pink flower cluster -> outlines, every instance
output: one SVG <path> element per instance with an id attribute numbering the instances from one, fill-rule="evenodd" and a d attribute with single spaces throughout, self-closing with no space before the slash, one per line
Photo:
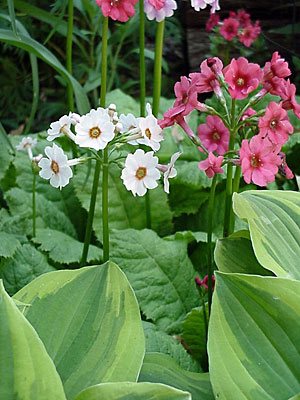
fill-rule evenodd
<path id="1" fill-rule="evenodd" d="M 129 17 L 133 17 L 135 14 L 135 10 L 134 6 L 138 0 L 96 0 L 96 2 L 101 9 L 104 17 L 109 17 L 120 22 L 124 22 L 128 21 Z"/>
<path id="2" fill-rule="evenodd" d="M 237 37 L 241 43 L 243 43 L 246 47 L 250 47 L 252 43 L 256 40 L 260 33 L 261 29 L 258 20 L 253 25 L 249 14 L 243 10 L 241 10 L 236 13 L 231 11 L 228 18 L 224 19 L 222 23 L 218 15 L 212 13 L 206 24 L 206 29 L 209 33 L 215 26 L 219 26 L 219 32 L 226 40 L 231 41 Z"/>
<path id="3" fill-rule="evenodd" d="M 242 57 L 232 60 L 230 64 L 224 68 L 221 60 L 216 57 L 203 61 L 200 66 L 200 72 L 191 73 L 188 77 L 181 77 L 180 82 L 176 83 L 174 88 L 176 97 L 174 105 L 164 115 L 164 119 L 158 121 L 162 129 L 176 123 L 180 125 L 194 143 L 199 146 L 199 150 L 207 154 L 207 159 L 199 163 L 199 168 L 205 171 L 208 177 L 212 178 L 217 173 L 223 173 L 223 163 L 230 162 L 240 165 L 246 182 L 252 182 L 260 186 L 264 186 L 273 181 L 279 169 L 288 178 L 292 178 L 293 174 L 286 164 L 285 155 L 281 152 L 281 148 L 288 140 L 294 129 L 288 118 L 287 110 L 292 110 L 300 120 L 300 106 L 295 99 L 296 87 L 287 78 L 291 73 L 287 62 L 275 51 L 270 62 L 266 63 L 262 70 L 258 64 L 248 62 L 246 58 Z M 229 148 L 231 119 L 228 114 L 224 93 L 225 90 L 234 100 L 243 100 L 249 97 L 247 106 L 240 106 L 244 113 L 237 122 L 239 126 L 239 133 L 242 138 L 240 150 L 233 149 L 240 157 L 232 159 L 233 155 L 227 153 Z M 214 92 L 227 113 L 222 115 L 210 107 L 198 101 L 198 93 Z M 197 137 L 186 122 L 185 117 L 194 109 L 209 114 L 206 118 L 206 123 L 198 125 Z M 265 109 L 255 111 L 251 106 L 259 102 L 267 92 L 281 97 L 281 102 L 271 101 Z M 260 132 L 248 140 L 247 136 L 253 134 L 253 123 Z M 261 88 L 255 96 L 251 95 L 261 84 Z M 239 106 L 237 102 L 237 111 Z"/>
<path id="4" fill-rule="evenodd" d="M 208 288 L 208 275 L 205 275 L 205 276 L 202 281 L 198 276 L 197 278 L 196 276 L 195 281 L 196 285 L 200 288 L 203 287 L 207 292 Z M 216 277 L 212 276 L 212 290 L 214 290 L 215 286 L 215 278 Z"/>

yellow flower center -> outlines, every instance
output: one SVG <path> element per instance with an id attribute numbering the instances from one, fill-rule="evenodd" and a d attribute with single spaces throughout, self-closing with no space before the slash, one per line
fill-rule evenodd
<path id="1" fill-rule="evenodd" d="M 254 154 L 253 154 L 251 158 L 251 162 L 250 160 L 251 165 L 253 168 L 257 168 L 261 166 L 263 166 L 262 162 L 260 158 Z"/>
<path id="2" fill-rule="evenodd" d="M 277 127 L 277 121 L 276 120 L 272 120 L 270 123 L 270 128 L 272 129 L 276 129 Z"/>
<path id="3" fill-rule="evenodd" d="M 150 129 L 148 127 L 145 131 L 145 135 L 146 135 L 148 139 L 151 139 L 151 135 L 152 137 Z"/>
<path id="4" fill-rule="evenodd" d="M 52 171 L 56 174 L 59 172 L 59 166 L 57 162 L 53 160 L 52 159 L 51 165 L 50 167 Z"/>
<path id="5" fill-rule="evenodd" d="M 90 128 L 89 132 L 89 136 L 94 139 L 98 138 L 101 134 L 101 129 L 100 131 L 99 127 L 94 127 Z"/>
<path id="6" fill-rule="evenodd" d="M 136 178 L 139 180 L 143 179 L 147 174 L 147 171 L 145 167 L 139 167 L 136 172 Z"/>
<path id="7" fill-rule="evenodd" d="M 219 141 L 220 140 L 220 136 L 218 132 L 216 131 L 215 130 L 212 134 L 212 139 L 215 141 Z"/>
<path id="8" fill-rule="evenodd" d="M 236 82 L 237 86 L 241 86 L 240 87 L 244 85 L 245 82 L 243 78 L 242 79 L 241 77 L 237 79 Z"/>

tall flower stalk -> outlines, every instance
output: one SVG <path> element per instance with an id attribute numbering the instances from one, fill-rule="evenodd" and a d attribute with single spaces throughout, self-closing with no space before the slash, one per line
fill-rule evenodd
<path id="1" fill-rule="evenodd" d="M 161 80 L 162 58 L 163 44 L 164 30 L 164 20 L 160 21 L 157 26 L 155 49 L 154 72 L 154 81 L 153 98 L 152 111 L 154 116 L 157 117 L 159 109 L 159 104 L 161 92 Z"/>
<path id="2" fill-rule="evenodd" d="M 68 18 L 67 29 L 66 50 L 66 68 L 70 75 L 72 75 L 72 41 L 73 25 L 74 11 L 74 7 L 73 0 L 69 0 L 68 3 Z M 68 106 L 69 110 L 73 112 L 74 110 L 73 88 L 70 82 L 68 82 L 67 86 Z"/>

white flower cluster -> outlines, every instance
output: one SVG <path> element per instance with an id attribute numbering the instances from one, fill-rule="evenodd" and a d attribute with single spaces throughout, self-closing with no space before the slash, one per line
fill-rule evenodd
<path id="1" fill-rule="evenodd" d="M 152 189 L 158 186 L 157 181 L 160 177 L 160 172 L 164 173 L 164 189 L 169 194 L 169 184 L 168 179 L 177 176 L 174 164 L 181 153 L 174 154 L 169 165 L 159 165 L 157 157 L 153 155 L 160 147 L 160 143 L 163 139 L 162 130 L 152 112 L 150 104 L 146 106 L 148 116 L 137 118 L 130 114 L 126 115 L 122 114 L 118 117 L 115 104 L 111 104 L 107 109 L 99 107 L 82 116 L 71 112 L 67 115 L 62 116 L 59 120 L 50 124 L 47 140 L 51 141 L 65 135 L 80 147 L 92 149 L 97 151 L 102 150 L 112 141 L 120 145 L 126 143 L 134 145 L 145 145 L 154 150 L 147 153 L 140 149 L 136 150 L 134 154 L 128 154 L 121 177 L 126 188 L 136 195 L 143 196 L 148 189 Z M 54 144 L 45 148 L 46 157 L 35 160 L 41 169 L 39 175 L 45 179 L 49 179 L 52 186 L 61 188 L 67 185 L 73 173 L 70 167 L 87 160 L 82 158 L 69 160 L 61 148 Z M 36 139 L 33 140 L 29 137 L 22 140 L 16 149 L 27 150 L 31 161 L 33 157 L 31 149 L 36 144 Z M 70 130 L 72 124 L 75 131 Z"/>

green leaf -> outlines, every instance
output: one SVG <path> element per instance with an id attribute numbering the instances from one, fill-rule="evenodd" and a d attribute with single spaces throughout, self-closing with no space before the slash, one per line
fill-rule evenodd
<path id="1" fill-rule="evenodd" d="M 36 236 L 32 239 L 34 243 L 40 244 L 39 249 L 48 252 L 50 257 L 53 261 L 58 262 L 63 264 L 67 264 L 79 262 L 82 256 L 83 244 L 70 236 L 62 232 L 56 230 L 50 229 L 37 229 Z M 98 261 L 102 259 L 102 249 L 92 245 L 90 245 L 89 248 L 87 260 L 88 262 L 93 261 Z"/>
<path id="2" fill-rule="evenodd" d="M 7 134 L 4 129 L 1 123 L 0 124 L 0 180 L 3 178 L 10 165 L 10 163 L 12 159 L 12 157 L 9 151 L 9 147 L 13 149 L 10 141 Z"/>
<path id="3" fill-rule="evenodd" d="M 206 334 L 202 307 L 196 307 L 191 312 L 186 315 L 185 319 L 182 323 L 183 332 L 182 333 L 182 337 L 185 343 L 189 349 L 194 358 L 200 362 L 203 369 L 207 370 L 208 367 L 207 362 Z M 206 314 L 208 318 L 208 307 Z"/>
<path id="4" fill-rule="evenodd" d="M 20 244 L 19 240 L 13 234 L 9 234 L 4 232 L 0 232 L 0 257 L 12 257 L 15 253 Z"/>
<path id="5" fill-rule="evenodd" d="M 125 187 L 120 177 L 121 173 L 120 169 L 112 163 L 109 168 L 109 221 L 110 229 L 121 229 L 132 228 L 141 229 L 146 227 L 145 199 L 142 197 L 134 197 Z M 152 218 L 152 228 L 157 231 L 160 235 L 165 235 L 170 233 L 173 227 L 172 222 L 172 214 L 169 208 L 166 194 L 161 187 L 150 191 L 150 195 Z M 94 166 L 92 167 L 87 184 L 83 186 L 86 177 L 88 165 L 85 165 L 80 168 L 73 179 L 73 183 L 78 197 L 84 208 L 88 211 L 89 207 L 93 181 L 94 171 Z M 101 185 L 102 177 L 101 175 L 99 184 L 93 226 L 97 237 L 102 241 L 102 190 Z"/>
<path id="6" fill-rule="evenodd" d="M 128 115 L 126 114 L 131 113 L 136 117 L 139 116 L 140 108 L 139 103 L 132 97 L 126 94 L 119 89 L 115 89 L 115 90 L 109 92 L 106 96 L 106 104 L 108 105 L 112 103 L 116 105 L 117 111 L 119 115 L 122 114 Z"/>
<path id="7" fill-rule="evenodd" d="M 213 298 L 212 311 L 210 319 L 208 349 L 209 353 L 210 375 L 214 393 L 216 398 L 232 400 L 263 400 L 286 399 L 300 392 L 300 343 L 299 339 L 300 321 L 300 282 L 282 278 L 266 277 L 238 274 L 228 274 L 216 272 L 216 288 Z"/>
<path id="8" fill-rule="evenodd" d="M 65 400 L 64 390 L 59 376 L 50 357 L 47 353 L 43 344 L 36 332 L 4 290 L 2 282 L 0 281 L 0 372 L 1 399 L 19 399 L 30 400 L 34 399 L 45 400 L 53 399 L 60 400 Z"/>
<path id="9" fill-rule="evenodd" d="M 289 399 L 290 400 L 300 400 L 300 393 L 297 395 L 296 395 Z"/>
<path id="10" fill-rule="evenodd" d="M 186 314 L 194 307 L 198 305 L 199 299 L 199 295 L 194 282 L 195 274 L 187 253 L 187 244 L 184 240 L 168 241 L 161 239 L 152 230 L 144 230 L 140 231 L 129 229 L 128 230 L 118 231 L 114 230 L 111 234 L 111 259 L 119 265 L 126 274 L 137 296 L 142 312 L 158 326 L 162 330 L 168 333 L 177 333 L 180 327 L 180 323 Z"/>
<path id="11" fill-rule="evenodd" d="M 46 199 L 43 195 L 36 193 L 36 224 L 37 228 L 49 228 L 59 230 L 76 238 L 76 233 L 74 227 L 67 216 L 61 211 L 50 201 Z M 7 192 L 5 194 L 5 198 L 8 203 L 10 211 L 13 215 L 18 215 L 20 218 L 20 224 L 24 233 L 28 234 L 32 234 L 32 194 L 15 187 Z"/>
<path id="12" fill-rule="evenodd" d="M 45 47 L 38 42 L 31 38 L 20 34 L 16 37 L 10 30 L 4 29 L 0 29 L 0 41 L 2 41 L 18 47 L 29 52 L 29 53 L 34 54 L 50 65 L 52 67 L 73 87 L 77 107 L 80 114 L 83 114 L 89 111 L 90 107 L 88 98 L 84 90 L 77 80 L 70 75 L 64 67 L 56 57 Z"/>
<path id="13" fill-rule="evenodd" d="M 154 352 L 168 354 L 178 363 L 180 367 L 186 370 L 193 372 L 203 372 L 198 362 L 194 359 L 187 352 L 179 341 L 174 337 L 169 335 L 162 331 L 157 327 L 153 324 L 149 322 L 143 321 L 143 325 L 146 342 L 146 353 Z"/>
<path id="14" fill-rule="evenodd" d="M 96 385 L 85 390 L 73 398 L 73 400 L 123 400 L 127 399 L 134 400 L 143 400 L 147 399 L 156 400 L 191 400 L 191 397 L 189 393 L 180 391 L 174 388 L 165 385 L 152 383 L 116 382 L 118 383 L 107 383 Z"/>
<path id="15" fill-rule="evenodd" d="M 255 256 L 251 243 L 250 238 L 246 238 L 242 236 L 239 237 L 236 231 L 235 235 L 227 238 L 219 239 L 216 244 L 214 255 L 215 261 L 218 268 L 221 272 L 242 273 L 264 275 L 272 275 L 272 273 L 261 266 L 258 262 Z M 244 231 L 240 231 L 242 235 Z"/>
<path id="16" fill-rule="evenodd" d="M 249 227 L 253 249 L 259 263 L 265 268 L 273 272 L 278 276 L 300 279 L 300 270 L 299 266 L 300 250 L 300 195 L 296 192 L 275 190 L 277 191 L 248 191 L 241 194 L 235 194 L 233 200 L 233 207 L 236 214 L 241 218 L 248 219 Z"/>
<path id="17" fill-rule="evenodd" d="M 43 254 L 38 251 L 30 244 L 26 244 L 17 247 L 15 253 L 12 257 L 0 260 L 0 278 L 2 278 L 6 289 L 9 294 L 12 295 L 40 275 L 55 270 L 52 266 L 48 264 L 47 259 Z"/>
<path id="18" fill-rule="evenodd" d="M 63 382 L 68 400 L 82 390 L 91 385 L 101 382 L 135 381 L 138 376 L 145 350 L 144 336 L 139 309 L 135 296 L 125 276 L 115 264 L 110 261 L 103 265 L 83 268 L 76 270 L 62 270 L 43 275 L 32 282 L 16 294 L 15 299 L 32 305 L 25 313 L 26 317 L 35 328 L 54 362 Z"/>
<path id="19" fill-rule="evenodd" d="M 168 355 L 156 353 L 147 353 L 145 356 L 139 378 L 139 382 L 157 382 L 166 384 L 175 387 L 175 388 L 187 391 L 191 393 L 193 399 L 198 400 L 213 400 L 214 398 L 208 373 L 201 373 L 188 372 L 184 370 Z"/>

